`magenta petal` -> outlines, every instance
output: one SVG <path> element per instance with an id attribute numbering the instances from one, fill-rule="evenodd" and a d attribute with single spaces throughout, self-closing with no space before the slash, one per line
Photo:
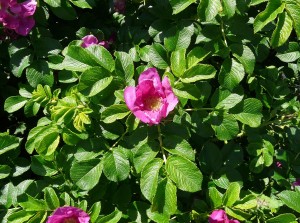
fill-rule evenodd
<path id="1" fill-rule="evenodd" d="M 52 215 L 48 218 L 47 223 L 61 223 L 65 221 L 66 220 L 71 218 L 75 220 L 79 223 L 89 223 L 90 218 L 88 214 L 79 208 L 66 206 L 65 207 L 61 207 L 57 209 L 56 210 Z"/>
<path id="2" fill-rule="evenodd" d="M 16 33 L 18 33 L 20 35 L 24 36 L 28 35 L 28 34 L 34 26 L 35 25 L 35 21 L 32 17 L 28 17 L 26 18 L 20 19 L 20 23 L 18 27 L 15 29 Z"/>
<path id="3" fill-rule="evenodd" d="M 82 38 L 83 43 L 80 45 L 84 48 L 88 47 L 92 45 L 98 44 L 98 39 L 93 35 L 88 35 Z"/>
<path id="4" fill-rule="evenodd" d="M 19 16 L 23 17 L 26 17 L 34 15 L 36 9 L 37 3 L 35 0 L 27 0 L 27 1 L 20 3 L 21 9 L 21 15 Z"/>
<path id="5" fill-rule="evenodd" d="M 124 96 L 125 102 L 128 108 L 132 111 L 134 111 L 136 98 L 136 91 L 135 89 L 137 88 L 130 86 L 129 86 L 125 88 L 124 92 Z"/>
<path id="6" fill-rule="evenodd" d="M 229 223 L 229 221 L 225 211 L 223 210 L 214 210 L 209 217 L 209 223 Z"/>
<path id="7" fill-rule="evenodd" d="M 166 116 L 173 110 L 178 103 L 178 99 L 173 92 L 173 91 L 170 84 L 168 77 L 164 77 L 162 84 L 166 99 L 168 105 L 167 107 Z"/>

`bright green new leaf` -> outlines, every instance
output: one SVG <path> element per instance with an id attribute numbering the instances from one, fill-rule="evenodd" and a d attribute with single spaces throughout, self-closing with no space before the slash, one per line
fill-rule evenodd
<path id="1" fill-rule="evenodd" d="M 230 184 L 223 197 L 222 201 L 223 205 L 228 206 L 226 207 L 231 207 L 238 199 L 239 201 L 241 187 L 240 187 L 239 183 L 235 182 L 234 182 Z"/>
<path id="2" fill-rule="evenodd" d="M 256 61 L 255 56 L 253 52 L 248 46 L 241 44 L 233 44 L 229 46 L 232 52 L 234 57 L 242 64 L 243 64 L 244 68 L 247 73 L 252 74 L 254 70 Z"/>
<path id="3" fill-rule="evenodd" d="M 115 67 L 115 71 L 117 75 L 125 79 L 127 84 L 128 84 L 133 77 L 134 75 L 134 66 L 132 58 L 130 55 L 124 52 L 116 52 L 115 54 L 116 58 Z"/>
<path id="4" fill-rule="evenodd" d="M 297 220 L 295 215 L 290 213 L 284 213 L 286 214 L 281 214 L 272 218 L 266 220 L 266 223 L 287 223 L 296 222 L 296 220 Z"/>
<path id="5" fill-rule="evenodd" d="M 222 204 L 222 197 L 223 195 L 218 191 L 216 187 L 210 187 L 208 192 L 210 201 L 212 205 L 212 207 L 216 209 L 217 208 L 221 206 Z"/>
<path id="6" fill-rule="evenodd" d="M 90 190 L 97 185 L 101 176 L 103 167 L 99 159 L 89 159 L 91 160 L 79 161 L 80 162 L 76 161 L 72 164 L 70 171 L 70 176 L 72 180 L 80 189 L 85 190 Z"/>
<path id="7" fill-rule="evenodd" d="M 265 10 L 259 13 L 256 17 L 253 24 L 255 33 L 258 32 L 264 28 L 265 26 L 276 18 L 278 14 L 282 13 L 285 7 L 285 4 L 280 1 L 282 0 L 271 0 L 273 1 L 269 1 L 267 5 Z"/>
<path id="8" fill-rule="evenodd" d="M 99 201 L 97 202 L 95 202 L 92 206 L 88 212 L 89 215 L 91 219 L 91 222 L 96 222 L 96 220 L 98 217 L 100 213 L 101 209 L 101 202 Z"/>
<path id="9" fill-rule="evenodd" d="M 288 13 L 284 12 L 278 16 L 278 21 L 276 27 L 276 28 L 272 34 L 271 41 L 271 46 L 275 48 L 276 47 L 278 47 L 284 44 L 288 39 L 292 31 L 293 27 L 293 23 L 292 19 L 289 15 Z"/>
<path id="10" fill-rule="evenodd" d="M 225 14 L 227 18 L 232 18 L 230 17 L 234 16 L 236 8 L 236 4 L 238 4 L 235 2 L 239 0 L 224 0 L 222 1 L 221 1 L 223 8 Z"/>
<path id="11" fill-rule="evenodd" d="M 292 18 L 293 22 L 293 26 L 295 30 L 298 37 L 299 39 L 300 37 L 300 4 L 300 0 L 285 0 L 285 2 L 286 10 L 289 15 Z"/>
<path id="12" fill-rule="evenodd" d="M 140 185 L 142 194 L 146 197 L 145 198 L 151 202 L 152 202 L 153 199 L 156 193 L 158 185 L 158 181 L 159 171 L 163 164 L 163 160 L 158 158 L 155 158 L 145 166 L 141 173 Z"/>
<path id="13" fill-rule="evenodd" d="M 39 200 L 27 194 L 24 197 L 24 201 L 23 198 L 21 202 L 19 202 L 19 204 L 20 206 L 27 211 L 44 211 L 49 210 L 47 206 L 45 201 L 43 200 Z"/>
<path id="14" fill-rule="evenodd" d="M 117 209 L 111 213 L 110 214 L 103 217 L 98 220 L 97 219 L 97 223 L 115 223 L 119 222 L 119 221 L 122 217 L 122 212 Z"/>
<path id="15" fill-rule="evenodd" d="M 168 157 L 166 164 L 166 170 L 170 179 L 175 182 L 176 186 L 180 189 L 184 191 L 193 192 L 199 191 L 201 189 L 202 181 L 203 177 L 202 174 L 198 168 L 194 163 L 187 159 L 177 155 L 173 155 Z"/>
<path id="16" fill-rule="evenodd" d="M 11 223 L 23 223 L 28 222 L 28 220 L 34 216 L 35 212 L 31 211 L 30 212 L 25 210 L 21 210 L 12 214 L 8 217 L 8 221 Z"/>
<path id="17" fill-rule="evenodd" d="M 168 65 L 169 63 L 167 54 L 166 50 L 161 44 L 155 43 L 151 46 L 149 53 L 149 57 L 152 64 L 156 67 L 160 69 L 165 69 L 170 65 Z"/>
<path id="18" fill-rule="evenodd" d="M 205 49 L 198 46 L 196 47 L 194 47 L 187 55 L 187 68 L 190 68 L 194 66 L 206 58 L 210 53 L 210 52 Z"/>

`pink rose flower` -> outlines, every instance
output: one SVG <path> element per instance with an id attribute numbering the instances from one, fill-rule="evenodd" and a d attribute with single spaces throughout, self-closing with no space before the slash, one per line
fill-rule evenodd
<path id="1" fill-rule="evenodd" d="M 227 215 L 225 211 L 223 210 L 214 210 L 209 217 L 208 221 L 210 222 L 208 223 L 241 223 L 237 220 L 229 220 Z"/>
<path id="2" fill-rule="evenodd" d="M 36 9 L 37 2 L 34 0 L 28 0 L 24 2 L 20 3 L 19 3 L 15 0 L 0 0 L 0 21 L 3 25 L 5 27 L 13 30 L 18 34 L 24 36 L 28 35 L 28 34 L 34 26 L 35 25 L 35 21 L 33 17 L 34 14 Z"/>
<path id="3" fill-rule="evenodd" d="M 161 82 L 159 74 L 155 68 L 149 68 L 141 74 L 138 80 L 138 85 L 135 87 L 129 86 L 125 88 L 124 94 L 125 102 L 128 107 L 138 119 L 145 123 L 151 124 L 159 124 L 162 119 L 164 118 L 174 109 L 178 102 L 178 98 L 174 94 L 170 85 L 168 77 L 164 77 L 163 81 Z"/>
<path id="4" fill-rule="evenodd" d="M 277 160 L 276 165 L 278 168 L 282 168 L 282 164 L 279 160 L 278 162 Z"/>
<path id="5" fill-rule="evenodd" d="M 106 48 L 107 49 L 108 49 L 110 44 L 112 43 L 108 41 L 103 41 L 99 42 L 97 38 L 93 35 L 88 35 L 82 38 L 83 43 L 80 45 L 84 48 L 86 48 L 92 45 L 96 45 L 98 44 Z"/>
<path id="6" fill-rule="evenodd" d="M 88 214 L 82 210 L 75 207 L 66 206 L 56 209 L 55 211 L 52 215 L 48 217 L 47 223 L 89 223 L 90 218 Z"/>
<path id="7" fill-rule="evenodd" d="M 300 178 L 297 178 L 295 182 L 292 183 L 292 188 L 295 188 L 296 186 L 300 186 Z"/>

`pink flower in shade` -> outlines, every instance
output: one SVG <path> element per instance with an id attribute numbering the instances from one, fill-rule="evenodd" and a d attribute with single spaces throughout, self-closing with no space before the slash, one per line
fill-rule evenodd
<path id="1" fill-rule="evenodd" d="M 92 45 L 94 45 L 98 44 L 98 39 L 93 35 L 88 35 L 82 38 L 83 43 L 80 45 L 84 48 L 86 48 Z"/>
<path id="2" fill-rule="evenodd" d="M 282 168 L 282 164 L 279 160 L 278 162 L 277 160 L 276 165 L 278 168 Z"/>
<path id="3" fill-rule="evenodd" d="M 300 186 L 300 178 L 297 178 L 295 182 L 292 183 L 292 188 L 295 188 L 296 186 Z"/>
<path id="4" fill-rule="evenodd" d="M 13 30 L 18 34 L 24 36 L 28 35 L 28 34 L 34 26 L 35 25 L 35 21 L 33 17 L 34 12 L 35 13 L 37 2 L 34 0 L 28 0 L 24 2 L 20 3 L 19 3 L 15 0 L 0 0 L 0 21 L 3 25 L 5 27 Z"/>
<path id="5" fill-rule="evenodd" d="M 88 35 L 84 37 L 83 36 L 82 41 L 83 41 L 81 45 L 84 48 L 86 48 L 92 45 L 97 45 L 97 44 L 102 46 L 106 48 L 107 50 L 109 47 L 109 45 L 113 42 L 107 41 L 103 41 L 99 42 L 97 38 L 93 35 Z"/>
<path id="6" fill-rule="evenodd" d="M 174 109 L 178 102 L 177 98 L 174 94 L 170 85 L 168 77 L 164 77 L 163 81 L 161 82 L 159 74 L 155 68 L 149 68 L 141 74 L 138 80 L 138 85 L 135 87 L 130 86 L 126 87 L 124 92 L 124 96 L 126 104 L 136 117 L 141 120 L 141 121 L 150 125 L 155 124 L 159 124 L 162 119 L 164 118 Z"/>
<path id="7" fill-rule="evenodd" d="M 113 1 L 114 5 L 114 10 L 117 12 L 121 13 L 125 13 L 126 4 L 126 0 L 115 0 Z"/>
<path id="8" fill-rule="evenodd" d="M 48 217 L 47 223 L 89 223 L 90 218 L 88 214 L 82 210 L 78 208 L 74 207 L 65 206 L 57 209 L 55 211 L 52 215 Z"/>
<path id="9" fill-rule="evenodd" d="M 209 217 L 208 221 L 210 222 L 208 223 L 241 223 L 237 220 L 229 220 L 227 215 L 225 211 L 223 210 L 214 210 Z"/>

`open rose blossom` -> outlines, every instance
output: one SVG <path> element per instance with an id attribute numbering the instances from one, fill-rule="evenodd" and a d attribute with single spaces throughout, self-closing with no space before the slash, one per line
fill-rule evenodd
<path id="1" fill-rule="evenodd" d="M 21 3 L 19 3 L 15 0 L 0 0 L 0 21 L 6 29 L 7 28 L 13 30 L 18 34 L 24 36 L 28 35 L 28 34 L 34 26 L 35 25 L 35 21 L 33 17 L 34 13 L 35 13 L 36 9 L 37 2 L 34 0 L 28 0 Z"/>
<path id="2" fill-rule="evenodd" d="M 295 188 L 296 186 L 300 186 L 300 178 L 297 178 L 296 181 L 295 180 L 292 184 L 292 188 Z"/>
<path id="3" fill-rule="evenodd" d="M 94 45 L 98 44 L 106 48 L 107 50 L 109 47 L 110 42 L 106 41 L 103 41 L 99 42 L 97 38 L 93 35 L 88 35 L 84 37 L 83 36 L 82 41 L 83 41 L 81 45 L 84 48 L 86 48 L 92 45 Z"/>
<path id="4" fill-rule="evenodd" d="M 65 206 L 63 207 L 61 207 L 55 210 L 55 212 L 48 218 L 47 223 L 89 223 L 90 219 L 89 215 L 87 213 L 80 209 L 75 207 Z"/>
<path id="5" fill-rule="evenodd" d="M 138 85 L 135 87 L 129 86 L 125 88 L 124 94 L 125 102 L 128 107 L 138 119 L 145 123 L 151 124 L 159 124 L 162 119 L 164 118 L 174 109 L 178 102 L 177 98 L 174 94 L 170 85 L 168 77 L 164 77 L 161 83 L 159 74 L 155 68 L 149 68 L 141 74 L 138 80 Z"/>
<path id="6" fill-rule="evenodd" d="M 214 210 L 209 217 L 209 223 L 239 223 L 239 221 L 237 220 L 229 220 L 225 211 L 223 210 Z"/>

